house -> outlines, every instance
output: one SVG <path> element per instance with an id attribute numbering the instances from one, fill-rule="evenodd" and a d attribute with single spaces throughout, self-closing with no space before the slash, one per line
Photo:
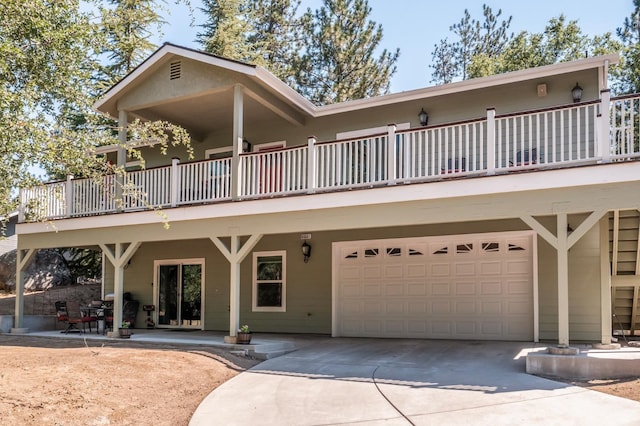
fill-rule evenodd
<path id="1" fill-rule="evenodd" d="M 98 245 L 105 255 L 105 292 L 114 292 L 117 307 L 125 291 L 145 305 L 156 305 L 152 315 L 157 327 L 226 330 L 234 337 L 242 323 L 259 332 L 323 333 L 338 336 L 557 341 L 562 347 L 572 341 L 612 342 L 612 286 L 623 285 L 636 290 L 627 301 L 637 310 L 640 171 L 637 118 L 638 96 L 611 98 L 607 85 L 608 68 L 619 60 L 615 54 L 326 106 L 316 106 L 262 68 L 166 43 L 97 101 L 95 109 L 118 120 L 123 130 L 132 119 L 163 119 L 184 126 L 192 136 L 195 160 L 188 160 L 185 149 L 175 148 L 165 156 L 143 147 L 148 167 L 141 171 L 118 146 L 103 148 L 103 154 L 131 169 L 126 179 L 147 196 L 143 201 L 125 194 L 122 206 L 115 202 L 111 182 L 103 186 L 91 180 L 71 179 L 21 191 L 24 206 L 18 228 L 19 275 L 35 248 Z M 28 206 L 38 205 L 54 223 L 30 222 Z M 168 230 L 149 205 L 161 206 L 171 225 Z M 16 323 L 20 325 L 21 309 L 17 300 Z M 116 324 L 123 314 L 115 311 Z"/>
<path id="2" fill-rule="evenodd" d="M 0 239 L 0 255 L 2 255 L 13 250 L 16 250 L 17 246 L 16 225 L 18 221 L 18 211 L 14 211 L 16 212 L 11 212 L 8 216 L 3 235 Z"/>

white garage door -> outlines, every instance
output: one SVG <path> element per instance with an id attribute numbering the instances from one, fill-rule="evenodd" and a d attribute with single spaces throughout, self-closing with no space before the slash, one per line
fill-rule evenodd
<path id="1" fill-rule="evenodd" d="M 333 331 L 334 336 L 506 340 L 533 340 L 534 303 L 533 298 L 533 232 L 505 232 L 500 233 L 362 241 L 333 243 L 334 282 Z"/>

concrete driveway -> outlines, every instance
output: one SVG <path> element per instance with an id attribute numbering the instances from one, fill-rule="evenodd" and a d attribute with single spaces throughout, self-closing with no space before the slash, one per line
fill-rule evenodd
<path id="1" fill-rule="evenodd" d="M 311 338 L 297 344 L 303 347 L 295 352 L 264 362 L 253 369 L 237 376 L 211 393 L 198 408 L 191 421 L 191 426 L 208 425 L 455 425 L 640 425 L 640 403 L 525 374 L 525 359 L 527 351 L 537 349 L 530 343 L 369 339 Z"/>

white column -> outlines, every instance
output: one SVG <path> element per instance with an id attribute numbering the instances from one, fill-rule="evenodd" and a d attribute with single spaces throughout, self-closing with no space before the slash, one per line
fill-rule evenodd
<path id="1" fill-rule="evenodd" d="M 316 147 L 315 145 L 317 140 L 315 136 L 309 136 L 308 139 L 307 164 L 307 193 L 314 193 L 317 185 L 316 176 L 317 173 L 316 168 Z"/>
<path id="2" fill-rule="evenodd" d="M 125 243 L 115 243 L 115 250 L 113 251 L 105 244 L 99 244 L 104 254 L 114 266 L 114 295 L 113 318 L 113 336 L 118 338 L 119 334 L 118 329 L 122 323 L 122 310 L 124 279 L 124 267 L 140 246 L 141 242 L 131 242 L 125 250 Z"/>
<path id="3" fill-rule="evenodd" d="M 396 124 L 388 124 L 387 145 L 387 179 L 388 185 L 395 185 L 397 178 L 397 161 L 396 138 L 395 134 L 396 130 Z"/>
<path id="4" fill-rule="evenodd" d="M 26 251 L 18 248 L 16 255 L 16 291 L 15 306 L 14 329 L 20 329 L 23 327 L 24 308 L 24 270 L 31 260 L 35 253 L 35 249 L 30 249 Z"/>
<path id="5" fill-rule="evenodd" d="M 172 158 L 171 171 L 171 206 L 176 207 L 179 200 L 180 178 L 179 159 L 174 157 Z"/>
<path id="6" fill-rule="evenodd" d="M 495 120 L 495 108 L 488 108 L 487 111 L 487 121 L 486 125 L 487 135 L 487 147 L 486 151 L 487 165 L 487 175 L 495 175 L 495 161 L 496 143 Z"/>
<path id="7" fill-rule="evenodd" d="M 117 166 L 119 170 L 124 170 L 126 166 L 127 150 L 126 151 L 128 119 L 127 112 L 123 110 L 119 110 L 118 125 L 119 146 L 117 152 Z M 123 193 L 124 177 L 118 173 L 116 176 L 115 199 L 122 200 Z M 118 210 L 122 210 L 120 206 Z"/>
<path id="8" fill-rule="evenodd" d="M 73 214 L 73 186 L 72 182 L 73 178 L 73 175 L 67 175 L 65 186 L 65 191 L 66 209 L 65 216 L 70 218 Z"/>
<path id="9" fill-rule="evenodd" d="M 122 304 L 123 298 L 124 276 L 124 265 L 118 261 L 122 257 L 123 247 L 123 243 L 115 243 L 115 257 L 116 261 L 114 265 L 114 292 L 113 315 L 113 334 L 115 337 L 119 336 L 118 330 L 122 323 Z"/>
<path id="10" fill-rule="evenodd" d="M 240 245 L 240 236 L 231 236 L 231 251 L 232 255 L 230 261 L 230 332 L 230 336 L 237 336 L 237 331 L 239 327 L 240 315 L 240 262 L 237 255 Z"/>
<path id="11" fill-rule="evenodd" d="M 242 175 L 241 170 L 240 158 L 239 156 L 242 151 L 243 133 L 243 86 L 236 84 L 234 87 L 233 123 L 233 142 L 232 167 L 231 184 L 232 182 L 231 192 L 232 200 L 238 200 L 241 193 L 241 182 L 240 180 Z"/>
<path id="12" fill-rule="evenodd" d="M 611 125 L 610 106 L 610 89 L 601 90 L 601 98 L 599 119 L 600 123 L 598 139 L 598 145 L 601 157 L 603 162 L 607 163 L 611 161 L 610 140 L 610 129 Z"/>
<path id="13" fill-rule="evenodd" d="M 557 218 L 557 245 L 558 281 L 558 345 L 561 347 L 569 347 L 569 295 L 568 288 L 569 284 L 568 265 L 568 252 L 567 229 L 567 213 L 558 213 Z"/>
<path id="14" fill-rule="evenodd" d="M 599 220 L 600 242 L 600 264 L 601 272 L 600 276 L 601 288 L 601 344 L 606 345 L 611 344 L 612 324 L 611 299 L 611 279 L 609 253 L 609 220 L 607 214 Z"/>

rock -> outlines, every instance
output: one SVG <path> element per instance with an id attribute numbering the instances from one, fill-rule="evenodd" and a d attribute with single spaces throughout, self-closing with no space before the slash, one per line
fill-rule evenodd
<path id="1" fill-rule="evenodd" d="M 72 283 L 72 275 L 63 257 L 57 250 L 49 249 L 43 249 L 36 252 L 33 259 L 25 271 L 25 291 L 38 291 Z M 16 258 L 16 251 L 12 250 L 0 256 L 0 289 L 6 290 L 15 288 Z"/>

